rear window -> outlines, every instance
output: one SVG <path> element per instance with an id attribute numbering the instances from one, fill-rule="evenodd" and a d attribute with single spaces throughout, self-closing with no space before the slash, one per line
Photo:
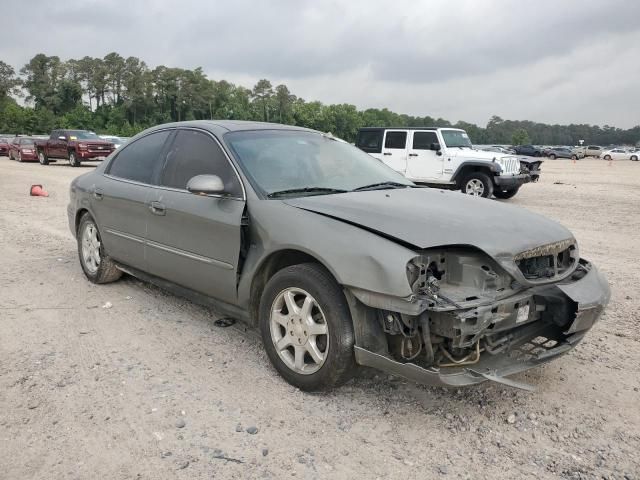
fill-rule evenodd
<path id="1" fill-rule="evenodd" d="M 383 131 L 379 130 L 377 131 L 360 131 L 358 135 L 356 146 L 362 150 L 369 153 L 380 153 L 382 145 L 382 137 Z"/>

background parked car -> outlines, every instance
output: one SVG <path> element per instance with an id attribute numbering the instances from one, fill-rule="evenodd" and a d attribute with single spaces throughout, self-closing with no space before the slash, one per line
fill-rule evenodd
<path id="1" fill-rule="evenodd" d="M 521 145 L 517 146 L 514 146 L 515 153 L 519 155 L 524 155 L 538 157 L 542 155 L 541 149 L 535 146 L 531 145 Z"/>
<path id="2" fill-rule="evenodd" d="M 615 148 L 613 149 L 604 151 L 602 154 L 602 158 L 606 160 L 629 160 L 638 161 L 639 156 L 638 152 L 632 153 L 622 148 Z"/>
<path id="3" fill-rule="evenodd" d="M 99 135 L 100 137 L 101 138 L 114 144 L 115 148 L 117 149 L 119 148 L 129 140 L 129 137 L 123 137 L 108 135 Z"/>
<path id="4" fill-rule="evenodd" d="M 547 151 L 547 156 L 551 159 L 562 158 L 575 159 L 581 158 L 580 154 L 573 149 L 568 147 L 556 147 Z"/>
<path id="5" fill-rule="evenodd" d="M 83 160 L 102 161 L 116 149 L 113 143 L 104 140 L 93 132 L 82 130 L 72 130 L 60 129 L 53 131 L 47 140 L 35 140 L 36 148 L 38 155 L 39 162 L 43 165 L 48 165 L 50 161 L 54 161 L 57 159 L 67 159 L 70 165 L 77 168 Z"/>
<path id="6" fill-rule="evenodd" d="M 585 156 L 588 157 L 594 157 L 599 158 L 603 152 L 603 148 L 599 146 L 591 145 L 590 145 L 586 147 L 585 152 Z"/>
<path id="7" fill-rule="evenodd" d="M 1 137 L 0 140 L 0 156 L 7 156 L 9 152 L 9 141 L 7 138 Z"/>
<path id="8" fill-rule="evenodd" d="M 34 138 L 30 137 L 16 136 L 9 145 L 9 160 L 17 160 L 18 162 L 27 161 L 38 161 Z"/>

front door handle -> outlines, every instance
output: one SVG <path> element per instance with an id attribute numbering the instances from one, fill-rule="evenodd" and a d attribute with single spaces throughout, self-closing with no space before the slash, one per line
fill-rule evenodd
<path id="1" fill-rule="evenodd" d="M 156 201 L 151 201 L 153 202 L 150 202 L 149 208 L 153 214 L 162 216 L 166 214 L 166 209 L 165 205 L 160 202 Z"/>
<path id="2" fill-rule="evenodd" d="M 392 153 L 390 152 L 384 152 L 383 155 L 392 155 Z"/>
<path id="3" fill-rule="evenodd" d="M 412 157 L 416 157 L 419 155 L 416 153 L 409 153 L 409 154 L 408 156 Z"/>

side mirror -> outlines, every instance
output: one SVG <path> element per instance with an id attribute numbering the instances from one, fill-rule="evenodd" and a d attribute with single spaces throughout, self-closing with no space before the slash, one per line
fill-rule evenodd
<path id="1" fill-rule="evenodd" d="M 201 195 L 224 194 L 224 184 L 220 177 L 216 175 L 197 175 L 188 181 L 186 188 L 190 193 Z"/>
<path id="2" fill-rule="evenodd" d="M 440 151 L 441 149 L 441 147 L 439 143 L 435 142 L 430 144 L 430 150 L 435 151 Z"/>
<path id="3" fill-rule="evenodd" d="M 61 140 L 66 140 L 66 137 L 64 136 L 59 136 L 58 139 Z"/>

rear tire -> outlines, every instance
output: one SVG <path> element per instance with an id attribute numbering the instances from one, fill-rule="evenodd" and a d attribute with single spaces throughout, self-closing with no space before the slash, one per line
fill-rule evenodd
<path id="1" fill-rule="evenodd" d="M 90 282 L 97 284 L 101 284 L 113 282 L 119 279 L 122 275 L 122 273 L 104 250 L 98 228 L 95 222 L 89 213 L 85 213 L 81 218 L 76 235 L 77 239 L 78 252 L 81 266 L 85 275 Z"/>
<path id="2" fill-rule="evenodd" d="M 605 155 L 604 158 L 604 160 L 608 160 L 607 161 L 611 160 L 611 156 L 609 155 Z"/>
<path id="3" fill-rule="evenodd" d="M 514 197 L 518 192 L 520 188 L 521 187 L 516 187 L 515 189 L 507 190 L 494 190 L 494 196 L 499 199 L 509 199 Z"/>
<path id="4" fill-rule="evenodd" d="M 81 163 L 77 156 L 75 151 L 71 150 L 68 154 L 69 158 L 69 164 L 73 167 L 79 167 Z"/>
<path id="5" fill-rule="evenodd" d="M 327 390 L 341 385 L 351 377 L 355 366 L 353 347 L 355 340 L 350 312 L 343 292 L 329 272 L 323 266 L 313 263 L 307 263 L 287 267 L 277 272 L 267 283 L 262 293 L 259 309 L 259 324 L 263 343 L 270 361 L 281 376 L 292 385 L 306 391 Z"/>
<path id="6" fill-rule="evenodd" d="M 550 154 L 549 157 L 551 160 L 555 160 L 556 159 L 556 155 L 554 154 Z"/>
<path id="7" fill-rule="evenodd" d="M 572 155 L 571 158 L 572 160 L 576 160 L 579 158 L 575 155 Z"/>
<path id="8" fill-rule="evenodd" d="M 632 160 L 630 161 L 638 161 L 638 156 L 636 155 L 632 155 L 630 159 Z"/>
<path id="9" fill-rule="evenodd" d="M 49 160 L 47 156 L 44 152 L 43 150 L 39 150 L 38 153 L 38 159 L 40 164 L 43 165 L 49 165 Z"/>
<path id="10" fill-rule="evenodd" d="M 486 198 L 490 198 L 492 196 L 494 188 L 492 179 L 485 173 L 481 172 L 471 172 L 464 177 L 461 186 L 461 190 L 464 194 Z"/>

